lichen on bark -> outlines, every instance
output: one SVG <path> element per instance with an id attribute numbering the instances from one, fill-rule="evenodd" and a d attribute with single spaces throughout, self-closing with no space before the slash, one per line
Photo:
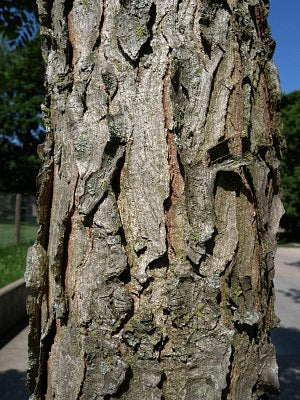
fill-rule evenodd
<path id="1" fill-rule="evenodd" d="M 28 300 L 30 319 L 30 359 L 28 381 L 32 399 L 160 399 L 173 400 L 258 399 L 278 388 L 277 368 L 269 331 L 276 323 L 273 307 L 273 278 L 276 232 L 282 211 L 279 189 L 278 158 L 280 154 L 279 90 L 277 76 L 271 58 L 274 47 L 267 24 L 268 3 L 261 0 L 226 1 L 166 0 L 38 0 L 42 31 L 45 38 L 44 54 L 47 64 L 44 114 L 47 121 L 47 137 L 43 150 L 44 161 L 39 178 L 39 222 L 41 227 L 36 243 L 29 252 L 26 279 L 31 294 Z"/>

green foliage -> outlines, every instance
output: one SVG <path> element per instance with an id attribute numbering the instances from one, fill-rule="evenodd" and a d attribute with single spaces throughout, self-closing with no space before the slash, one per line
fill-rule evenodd
<path id="1" fill-rule="evenodd" d="M 1 0 L 0 5 L 0 43 L 5 44 L 8 48 L 13 49 L 19 46 L 23 46 L 28 41 L 35 37 L 38 30 L 37 6 L 35 0 Z"/>
<path id="2" fill-rule="evenodd" d="M 2 48 L 0 51 L 0 156 L 1 160 L 0 179 L 0 190 L 14 192 L 31 193 L 35 193 L 35 179 L 39 166 L 39 161 L 36 152 L 37 146 L 43 138 L 43 129 L 41 123 L 40 105 L 43 100 L 43 87 L 44 69 L 40 47 L 40 39 L 37 37 L 21 48 L 18 48 L 12 51 L 8 51 Z"/>
<path id="3" fill-rule="evenodd" d="M 300 153 L 300 91 L 296 91 L 282 96 L 281 110 L 283 123 L 283 127 L 286 141 L 286 149 L 283 153 L 283 159 L 281 165 L 281 174 L 283 194 L 283 201 L 286 212 L 286 217 L 291 218 L 300 217 L 300 161 L 299 157 Z"/>

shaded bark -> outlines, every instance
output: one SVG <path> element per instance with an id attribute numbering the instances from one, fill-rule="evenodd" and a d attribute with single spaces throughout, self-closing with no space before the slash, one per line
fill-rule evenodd
<path id="1" fill-rule="evenodd" d="M 276 321 L 273 308 L 273 280 L 276 233 L 282 210 L 279 194 L 278 159 L 280 152 L 280 125 L 278 119 L 279 92 L 277 75 L 271 60 L 274 47 L 266 21 L 268 10 L 267 1 L 155 0 L 54 0 L 50 2 L 38 0 L 45 45 L 47 95 L 43 111 L 47 129 L 43 165 L 39 177 L 39 222 L 41 227 L 36 244 L 29 250 L 26 279 L 32 293 L 28 300 L 30 319 L 30 364 L 28 383 L 33 399 L 167 399 L 259 399 L 278 387 L 276 360 L 269 334 Z"/>

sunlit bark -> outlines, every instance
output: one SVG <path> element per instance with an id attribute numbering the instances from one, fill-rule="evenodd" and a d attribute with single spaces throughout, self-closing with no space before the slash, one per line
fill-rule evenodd
<path id="1" fill-rule="evenodd" d="M 276 233 L 282 209 L 279 197 L 278 159 L 280 151 L 280 126 L 278 120 L 279 89 L 276 71 L 271 60 L 274 45 L 266 22 L 268 2 L 264 0 L 154 0 L 39 0 L 39 9 L 45 44 L 47 94 L 43 111 L 48 133 L 44 148 L 44 164 L 39 176 L 39 221 L 41 228 L 37 242 L 28 253 L 27 283 L 33 292 L 28 302 L 31 323 L 29 386 L 34 399 L 73 399 L 175 400 L 258 399 L 277 387 L 277 366 L 269 334 L 276 321 L 273 311 L 273 279 Z"/>

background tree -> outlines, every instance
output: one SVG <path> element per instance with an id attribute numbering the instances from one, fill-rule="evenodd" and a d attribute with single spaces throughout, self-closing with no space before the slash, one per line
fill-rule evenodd
<path id="1" fill-rule="evenodd" d="M 35 178 L 40 164 L 36 153 L 37 145 L 43 138 L 39 107 L 43 96 L 43 66 L 39 40 L 36 36 L 39 29 L 37 21 L 37 9 L 34 1 L 12 0 L 3 0 L 0 6 L 0 127 L 0 155 L 2 162 L 0 177 L 0 191 L 16 193 L 15 212 L 15 223 L 16 243 L 19 244 L 20 236 L 22 193 L 35 194 Z"/>
<path id="2" fill-rule="evenodd" d="M 286 214 L 283 219 L 283 224 L 290 232 L 293 239 L 299 238 L 300 228 L 297 229 L 297 221 L 299 221 L 300 215 L 300 164 L 299 160 L 300 148 L 300 91 L 296 91 L 291 93 L 283 95 L 281 105 L 281 110 L 283 122 L 284 132 L 286 140 L 286 148 L 283 154 L 283 159 L 281 165 L 281 169 L 283 196 L 283 200 Z"/>
<path id="3" fill-rule="evenodd" d="M 0 153 L 1 160 L 0 183 L 0 190 L 10 192 L 35 194 L 35 178 L 40 164 L 37 154 L 37 146 L 43 139 L 44 130 L 42 126 L 40 106 L 43 99 L 44 91 L 43 83 L 44 77 L 44 69 L 40 46 L 40 40 L 37 36 L 22 47 L 10 51 L 2 47 L 0 51 Z"/>
<path id="4" fill-rule="evenodd" d="M 276 321 L 273 311 L 273 279 L 276 233 L 282 209 L 279 197 L 278 164 L 281 136 L 278 120 L 280 96 L 276 71 L 271 60 L 274 47 L 267 24 L 268 4 L 266 0 L 218 1 L 162 0 L 62 1 L 51 2 L 39 0 L 39 11 L 45 43 L 47 93 L 43 110 L 48 123 L 43 166 L 39 176 L 39 221 L 41 228 L 36 244 L 29 250 L 26 280 L 33 293 L 27 302 L 30 315 L 30 353 L 29 387 L 34 399 L 187 399 L 262 399 L 278 385 L 274 350 L 269 334 Z"/>
<path id="5" fill-rule="evenodd" d="M 37 17 L 37 7 L 35 1 L 19 0 L 2 0 L 0 6 L 0 119 L 0 153 L 2 164 L 0 175 L 0 190 L 10 192 L 35 193 L 35 178 L 40 164 L 37 155 L 37 145 L 43 141 L 43 134 L 44 130 L 41 123 L 40 105 L 44 94 L 43 83 L 44 69 L 40 46 L 40 40 L 37 35 L 39 28 Z"/>
<path id="6" fill-rule="evenodd" d="M 1 0 L 0 9 L 0 43 L 3 43 L 11 49 L 24 45 L 29 40 L 33 39 L 38 32 L 37 15 L 37 11 L 36 2 L 32 0 Z"/>

